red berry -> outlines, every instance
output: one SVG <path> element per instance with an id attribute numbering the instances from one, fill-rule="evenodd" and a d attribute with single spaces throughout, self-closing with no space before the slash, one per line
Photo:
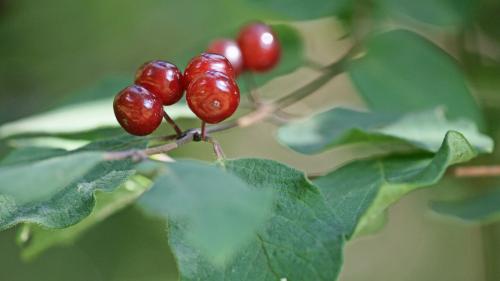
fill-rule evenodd
<path id="1" fill-rule="evenodd" d="M 276 65 L 279 61 L 281 53 L 281 48 L 277 37 L 270 27 L 262 23 L 252 23 L 243 27 L 240 31 L 237 41 L 242 53 L 245 68 L 254 71 L 261 72 L 269 70 Z"/>
<path id="2" fill-rule="evenodd" d="M 182 80 L 182 75 L 178 68 L 175 65 L 165 61 L 156 60 L 146 63 L 140 68 L 136 74 L 135 83 L 145 88 L 161 98 L 163 105 L 172 105 L 181 99 L 184 91 Z"/>
<path id="3" fill-rule="evenodd" d="M 241 51 L 239 47 L 235 41 L 230 39 L 218 39 L 213 41 L 212 41 L 207 49 L 207 53 L 212 53 L 222 55 L 228 59 L 232 66 L 235 72 L 236 76 L 242 72 L 243 68 L 243 60 Z"/>
<path id="4" fill-rule="evenodd" d="M 229 78 L 233 79 L 235 78 L 235 74 L 230 62 L 222 55 L 208 53 L 204 53 L 200 55 L 193 58 L 188 64 L 184 72 L 184 83 L 186 90 L 189 85 L 196 77 L 209 71 L 214 71 L 221 72 L 228 76 Z"/>
<path id="5" fill-rule="evenodd" d="M 163 116 L 163 108 L 161 100 L 155 95 L 143 87 L 136 85 L 127 87 L 123 90 L 115 97 L 113 106 L 116 118 L 122 127 L 129 133 L 133 135 L 143 136 L 152 133 L 161 123 Z"/>
<path id="6" fill-rule="evenodd" d="M 209 71 L 203 75 L 198 76 L 188 87 L 186 93 L 186 99 L 191 110 L 202 120 L 208 123 L 219 123 L 233 114 L 236 110 L 239 104 L 240 95 L 238 87 L 234 80 L 222 73 L 213 71 Z"/>

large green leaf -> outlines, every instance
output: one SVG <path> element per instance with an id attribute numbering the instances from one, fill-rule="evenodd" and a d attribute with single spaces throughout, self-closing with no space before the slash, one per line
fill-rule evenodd
<path id="1" fill-rule="evenodd" d="M 475 4 L 479 1 L 469 0 L 422 0 L 418 1 L 406 0 L 377 0 L 385 10 L 390 13 L 400 13 L 423 22 L 438 25 L 448 25 L 465 23 L 474 13 Z"/>
<path id="2" fill-rule="evenodd" d="M 441 106 L 444 106 L 451 119 L 464 117 L 474 121 L 479 125 L 483 126 L 483 118 L 475 101 L 468 90 L 464 76 L 454 60 L 442 50 L 426 39 L 412 32 L 404 30 L 395 30 L 376 35 L 366 43 L 366 54 L 354 61 L 349 67 L 349 72 L 354 83 L 363 97 L 371 108 L 376 111 L 389 112 L 403 112 L 425 110 Z"/>
<path id="3" fill-rule="evenodd" d="M 437 182 L 443 175 L 450 165 L 467 161 L 476 156 L 476 151 L 459 132 L 450 131 L 446 136 L 441 147 L 434 156 L 423 155 L 403 156 L 395 156 L 378 159 L 361 160 L 350 163 L 343 167 L 313 181 L 321 190 L 327 199 L 329 204 L 336 214 L 342 221 L 346 231 L 346 235 L 350 236 L 355 232 L 359 233 L 372 226 L 374 222 L 379 221 L 380 217 L 387 208 L 406 194 L 416 189 L 429 186 Z"/>
<path id="4" fill-rule="evenodd" d="M 458 201 L 440 201 L 432 202 L 431 206 L 432 210 L 439 214 L 447 216 L 456 220 L 473 224 L 476 223 L 491 223 L 500 220 L 500 188 L 485 194 L 479 195 Z"/>
<path id="5" fill-rule="evenodd" d="M 104 151 L 122 150 L 145 147 L 147 140 L 126 136 L 92 143 L 78 150 L 64 152 L 57 150 L 50 149 L 45 152 L 38 150 L 30 156 L 25 152 L 14 152 L 20 159 L 10 155 L 0 166 L 0 229 L 4 229 L 21 222 L 27 222 L 40 224 L 46 227 L 57 228 L 67 227 L 76 223 L 88 215 L 94 206 L 94 192 L 98 190 L 111 191 L 126 180 L 133 173 L 135 164 L 132 160 L 104 161 Z"/>
<path id="6" fill-rule="evenodd" d="M 241 179 L 215 166 L 189 161 L 177 161 L 164 167 L 151 189 L 140 200 L 141 205 L 151 212 L 157 213 L 169 218 L 172 225 L 183 225 L 183 235 L 194 247 L 199 249 L 214 262 L 218 264 L 222 263 L 241 247 L 264 222 L 268 217 L 272 201 L 272 195 L 268 192 L 252 189 Z"/>
<path id="7" fill-rule="evenodd" d="M 255 232 L 252 240 L 229 261 L 224 266 L 214 267 L 211 263 L 186 241 L 184 226 L 176 223 L 169 225 L 169 242 L 177 259 L 182 280 L 239 280 L 243 281 L 258 280 L 334 280 L 338 274 L 342 261 L 343 231 L 338 221 L 328 206 L 319 190 L 306 179 L 303 173 L 279 163 L 270 160 L 252 159 L 225 161 L 225 166 L 229 172 L 237 176 L 258 190 L 273 190 L 275 198 L 272 216 L 263 228 Z M 261 208 L 260 204 L 254 207 Z"/>
<path id="8" fill-rule="evenodd" d="M 247 0 L 250 4 L 257 5 L 263 9 L 272 11 L 278 14 L 286 16 L 293 19 L 310 19 L 335 15 L 342 12 L 350 2 L 349 0 L 308 0 L 310 1 L 292 0 L 285 1 L 279 0 Z"/>
<path id="9" fill-rule="evenodd" d="M 451 130 L 460 131 L 478 152 L 491 152 L 494 144 L 490 138 L 480 133 L 474 123 L 465 120 L 453 121 L 448 121 L 441 109 L 407 114 L 390 114 L 363 112 L 340 108 L 334 108 L 305 119 L 290 123 L 280 128 L 278 135 L 281 141 L 296 151 L 303 153 L 317 153 L 329 148 L 345 144 L 364 142 L 374 143 L 379 142 L 391 142 L 398 141 L 408 143 L 420 149 L 434 152 L 438 150 L 446 133 Z"/>
<path id="10" fill-rule="evenodd" d="M 113 192 L 96 192 L 96 204 L 94 209 L 90 215 L 79 223 L 64 229 L 47 229 L 34 224 L 25 224 L 21 229 L 18 236 L 18 240 L 22 247 L 22 258 L 29 260 L 34 258 L 49 248 L 60 245 L 71 245 L 81 236 L 90 229 L 103 221 L 112 215 L 133 203 L 150 186 L 150 181 L 144 177 L 138 176 L 134 176 Z"/>

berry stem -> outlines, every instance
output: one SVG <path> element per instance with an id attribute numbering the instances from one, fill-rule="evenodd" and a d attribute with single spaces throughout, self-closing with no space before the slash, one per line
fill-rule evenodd
<path id="1" fill-rule="evenodd" d="M 206 139 L 206 123 L 207 122 L 203 121 L 201 123 L 201 138 L 204 142 Z"/>
<path id="2" fill-rule="evenodd" d="M 165 110 L 163 112 L 164 118 L 173 128 L 175 130 L 177 137 L 180 137 L 183 133 L 179 126 L 176 123 L 167 113 Z"/>

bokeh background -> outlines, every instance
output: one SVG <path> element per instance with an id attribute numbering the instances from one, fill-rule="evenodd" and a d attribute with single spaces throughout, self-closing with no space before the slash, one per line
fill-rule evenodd
<path id="1" fill-rule="evenodd" d="M 198 47 L 221 35 L 235 30 L 247 21 L 258 19 L 273 22 L 287 21 L 288 17 L 242 0 L 42 0 L 0 0 L 0 124 L 62 105 L 80 99 L 91 99 L 102 91 L 89 91 L 85 89 L 106 86 L 108 82 L 130 81 L 137 66 L 150 59 L 167 59 L 184 68 L 186 59 L 201 51 Z M 463 225 L 437 218 L 428 209 L 429 200 L 448 196 L 447 190 L 456 183 L 444 181 L 439 187 L 415 192 L 390 209 L 388 226 L 379 233 L 351 241 L 345 249 L 345 264 L 340 281 L 375 280 L 438 280 L 442 281 L 499 280 L 500 259 L 494 257 L 500 248 L 500 227 L 493 225 L 485 226 Z M 74 244 L 51 249 L 30 263 L 22 261 L 15 237 L 17 229 L 0 232 L 0 281 L 63 280 L 144 281 L 177 280 L 175 265 L 166 242 L 164 222 L 148 217 L 137 206 L 131 206 L 93 228 Z M 431 10 L 433 0 L 429 0 L 428 22 L 418 22 L 395 11 L 377 11 L 391 14 L 395 24 L 402 22 L 408 27 L 426 34 L 451 54 L 460 58 L 475 94 L 492 124 L 496 123 L 497 111 L 500 106 L 499 92 L 500 86 L 500 4 L 497 0 L 464 1 L 463 13 L 454 11 L 437 15 Z M 250 128 L 222 134 L 219 139 L 229 157 L 254 156 L 276 159 L 311 173 L 320 173 L 337 166 L 354 157 L 365 157 L 378 151 L 369 148 L 341 148 L 312 157 L 300 155 L 279 145 L 271 133 L 275 128 L 267 123 Z M 332 62 L 346 51 L 354 38 L 346 36 L 353 21 L 364 23 L 364 15 L 346 15 L 341 18 L 326 18 L 292 23 L 304 38 L 306 55 L 312 63 Z M 347 75 L 341 75 L 303 102 L 290 108 L 289 112 L 303 114 L 334 105 L 365 108 Z M 264 97 L 275 98 L 305 83 L 318 73 L 304 66 L 290 74 L 264 85 L 260 90 Z M 210 147 L 194 142 L 176 151 L 171 156 L 205 159 L 212 159 Z M 474 51 L 462 57 L 463 49 L 470 49 L 468 41 L 460 41 L 464 27 L 476 30 Z M 412 12 L 412 1 L 401 1 L 401 8 Z M 196 126 L 195 121 L 181 120 L 183 126 Z M 360 1 L 361 5 L 373 5 L 372 1 Z M 489 128 L 490 133 L 498 136 L 496 128 Z"/>

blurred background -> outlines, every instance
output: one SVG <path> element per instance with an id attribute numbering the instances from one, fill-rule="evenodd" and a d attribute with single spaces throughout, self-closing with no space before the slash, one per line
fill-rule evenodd
<path id="1" fill-rule="evenodd" d="M 166 59 L 184 67 L 188 58 L 200 52 L 207 43 L 218 36 L 234 33 L 239 26 L 250 20 L 264 20 L 268 22 L 289 22 L 298 29 L 304 40 L 306 56 L 311 64 L 333 62 L 345 52 L 361 34 L 353 34 L 353 25 L 362 26 L 357 29 L 367 33 L 382 17 L 385 26 L 403 26 L 425 35 L 457 59 L 467 75 L 468 82 L 488 121 L 488 133 L 498 140 L 498 122 L 500 73 L 500 0 L 457 0 L 459 9 L 445 1 L 426 0 L 417 5 L 411 0 L 361 1 L 336 17 L 324 17 L 312 20 L 290 21 L 293 15 L 265 8 L 243 0 L 141 0 L 0 0 L 0 124 L 76 101 L 111 96 L 130 82 L 137 67 L 147 60 Z M 391 209 L 387 226 L 381 232 L 350 242 L 345 250 L 345 262 L 340 281 L 377 280 L 438 280 L 443 281 L 500 280 L 500 257 L 495 257 L 500 250 L 500 227 L 493 224 L 483 226 L 458 224 L 435 217 L 428 209 L 429 200 L 449 197 L 448 189 L 457 183 L 445 181 L 435 188 L 414 192 Z M 164 222 L 148 217 L 136 206 L 131 206 L 93 228 L 74 244 L 49 250 L 33 261 L 25 262 L 20 258 L 20 248 L 15 244 L 17 228 L 0 233 L 0 281 L 63 280 L 97 280 L 115 281 L 138 280 L 177 280 L 175 265 L 166 242 Z M 221 134 L 219 139 L 229 157 L 255 156 L 275 159 L 311 173 L 320 173 L 338 166 L 353 158 L 378 153 L 372 148 L 341 148 L 314 156 L 304 156 L 280 146 L 269 132 L 275 129 L 272 125 L 262 124 L 251 128 Z M 347 75 L 341 75 L 303 102 L 290 108 L 288 112 L 304 114 L 337 105 L 359 108 L 366 107 Z M 265 84 L 260 91 L 265 98 L 275 98 L 306 83 L 319 74 L 305 65 L 294 72 Z M 210 147 L 194 142 L 174 152 L 171 156 L 212 160 Z M 194 121 L 181 120 L 183 127 L 198 126 Z M 494 155 L 479 160 L 483 162 L 498 162 Z M 424 7 L 417 18 L 412 13 Z M 493 180 L 484 185 L 498 184 Z"/>

